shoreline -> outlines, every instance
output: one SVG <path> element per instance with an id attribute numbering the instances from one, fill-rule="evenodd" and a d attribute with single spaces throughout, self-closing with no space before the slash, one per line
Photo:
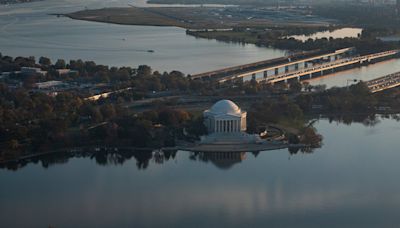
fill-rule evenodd
<path id="1" fill-rule="evenodd" d="M 244 20 L 243 18 L 222 14 L 223 17 L 212 16 L 206 17 L 208 15 L 214 15 L 217 8 L 222 8 L 215 6 L 207 6 L 205 7 L 189 5 L 185 7 L 169 6 L 167 5 L 163 7 L 138 7 L 134 6 L 126 7 L 109 7 L 97 9 L 85 10 L 59 14 L 55 13 L 50 15 L 63 16 L 76 20 L 90 21 L 123 25 L 161 26 L 171 27 L 179 27 L 188 30 L 204 30 L 242 28 L 264 28 L 273 26 L 292 27 L 303 27 L 312 29 L 315 28 L 317 33 L 322 27 L 330 28 L 333 24 L 326 21 L 318 20 L 306 21 L 301 18 L 282 21 L 276 20 L 272 17 L 267 17 L 255 20 Z"/>
<path id="2" fill-rule="evenodd" d="M 237 145 L 228 145 L 206 144 L 201 145 L 201 144 L 189 146 L 161 147 L 163 148 L 143 147 L 129 147 L 107 146 L 73 147 L 56 149 L 44 152 L 26 155 L 17 158 L 4 160 L 0 160 L 0 165 L 5 165 L 5 164 L 22 162 L 41 157 L 42 156 L 52 155 L 67 154 L 74 156 L 78 153 L 82 153 L 86 152 L 95 154 L 101 152 L 111 152 L 118 153 L 121 151 L 125 151 L 138 152 L 159 150 L 162 151 L 176 151 L 199 152 L 225 152 L 229 153 L 252 152 L 258 152 L 263 151 L 276 150 L 288 148 L 303 148 L 308 146 L 301 144 L 271 143 L 270 143 L 268 144 L 248 144 L 239 146 Z M 251 148 L 244 148 L 249 146 Z"/>

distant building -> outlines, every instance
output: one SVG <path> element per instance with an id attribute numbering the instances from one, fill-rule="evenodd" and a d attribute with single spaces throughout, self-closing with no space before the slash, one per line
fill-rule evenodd
<path id="1" fill-rule="evenodd" d="M 21 67 L 21 69 L 20 74 L 25 76 L 36 75 L 46 75 L 47 73 L 47 71 L 43 71 L 39 68 L 31 67 Z"/>
<path id="2" fill-rule="evenodd" d="M 44 82 L 36 83 L 35 86 L 39 89 L 55 89 L 53 88 L 64 86 L 64 83 L 61 81 L 48 81 Z"/>
<path id="3" fill-rule="evenodd" d="M 63 76 L 73 74 L 77 74 L 78 72 L 78 71 L 67 69 L 58 69 L 56 70 L 59 76 Z"/>
<path id="4" fill-rule="evenodd" d="M 216 103 L 208 110 L 204 111 L 203 115 L 204 117 L 204 123 L 208 131 L 208 135 L 202 138 L 201 142 L 205 144 L 234 144 L 253 143 L 257 143 L 261 141 L 260 137 L 257 135 L 251 135 L 246 133 L 247 123 L 247 112 L 243 111 L 233 102 L 229 100 L 221 100 Z"/>
<path id="5" fill-rule="evenodd" d="M 246 122 L 247 112 L 241 110 L 236 104 L 229 100 L 221 100 L 214 104 L 210 109 L 205 111 L 204 114 L 205 120 L 205 124 L 207 128 L 209 134 L 212 133 L 227 133 L 242 132 L 246 131 L 247 124 Z"/>
<path id="6" fill-rule="evenodd" d="M 246 153 L 244 152 L 200 152 L 199 154 L 198 152 L 199 159 L 205 161 L 210 161 L 217 167 L 221 169 L 228 169 L 232 168 L 233 165 L 240 163 L 244 160 L 246 159 Z"/>

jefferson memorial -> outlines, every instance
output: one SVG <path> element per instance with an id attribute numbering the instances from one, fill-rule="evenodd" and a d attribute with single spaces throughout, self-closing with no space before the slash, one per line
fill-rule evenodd
<path id="1" fill-rule="evenodd" d="M 229 100 L 220 100 L 212 106 L 209 110 L 205 110 L 203 114 L 204 119 L 204 123 L 207 128 L 208 134 L 201 139 L 201 143 L 206 144 L 234 144 L 253 143 L 257 143 L 262 141 L 258 135 L 251 135 L 246 133 L 247 122 L 246 120 L 247 116 L 247 112 L 242 110 L 233 102 Z"/>

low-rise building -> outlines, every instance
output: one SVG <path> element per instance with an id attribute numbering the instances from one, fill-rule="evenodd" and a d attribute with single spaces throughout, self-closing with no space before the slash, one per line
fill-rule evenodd
<path id="1" fill-rule="evenodd" d="M 39 68 L 31 67 L 21 67 L 20 74 L 29 76 L 30 75 L 46 75 L 47 73 L 47 71 L 43 71 Z"/>
<path id="2" fill-rule="evenodd" d="M 36 83 L 35 86 L 39 89 L 50 89 L 63 86 L 66 85 L 61 81 L 48 81 L 44 82 Z"/>

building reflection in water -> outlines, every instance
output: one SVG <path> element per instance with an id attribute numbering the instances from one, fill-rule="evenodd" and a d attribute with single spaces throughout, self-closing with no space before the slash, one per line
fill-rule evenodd
<path id="1" fill-rule="evenodd" d="M 193 160 L 197 160 L 205 162 L 210 162 L 220 169 L 229 169 L 234 165 L 241 162 L 246 159 L 246 152 L 192 152 L 191 159 Z"/>
<path id="2" fill-rule="evenodd" d="M 113 166 L 122 165 L 129 161 L 134 160 L 138 170 L 145 170 L 151 165 L 162 165 L 172 160 L 175 161 L 177 158 L 178 150 L 172 150 L 165 151 L 161 150 L 119 150 L 114 148 L 112 149 L 104 149 L 100 150 L 88 149 L 77 152 L 66 151 L 61 153 L 46 155 L 14 162 L 0 164 L 0 169 L 18 170 L 29 164 L 41 164 L 42 167 L 47 169 L 54 165 L 67 163 L 71 158 L 88 158 L 95 161 L 97 165 L 106 166 Z M 213 164 L 220 169 L 227 170 L 232 168 L 236 164 L 240 163 L 245 160 L 247 155 L 251 154 L 256 158 L 260 152 L 200 152 L 180 151 L 178 153 L 187 154 L 190 160 Z M 299 152 L 304 153 L 310 153 L 313 151 L 308 151 L 303 149 L 296 148 L 292 149 L 289 149 L 289 153 L 293 155 Z"/>

